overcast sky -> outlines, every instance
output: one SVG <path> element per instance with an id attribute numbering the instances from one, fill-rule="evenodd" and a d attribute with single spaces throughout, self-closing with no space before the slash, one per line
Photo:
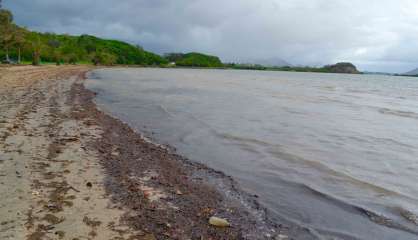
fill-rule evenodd
<path id="1" fill-rule="evenodd" d="M 351 61 L 362 70 L 394 72 L 404 72 L 418 67 L 418 0 L 3 0 L 5 6 L 14 12 L 16 22 L 35 30 L 59 33 L 82 34 L 86 33 L 103 37 L 123 40 L 142 45 L 144 48 L 158 53 L 199 51 L 220 56 L 223 61 L 248 61 L 252 59 L 269 59 L 280 58 L 296 65 L 320 65 L 342 61 Z"/>

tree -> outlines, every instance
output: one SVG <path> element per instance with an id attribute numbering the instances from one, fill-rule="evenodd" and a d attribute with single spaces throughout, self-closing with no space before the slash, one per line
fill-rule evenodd
<path id="1" fill-rule="evenodd" d="M 163 55 L 168 61 L 172 62 L 176 62 L 182 60 L 184 58 L 185 54 L 181 53 L 167 53 Z"/>
<path id="2" fill-rule="evenodd" d="M 9 55 L 9 51 L 13 43 L 13 23 L 12 25 L 13 20 L 13 16 L 11 12 L 7 10 L 3 9 L 0 9 L 0 41 L 2 44 L 4 48 L 6 55 L 6 61 L 10 61 Z"/>
<path id="3" fill-rule="evenodd" d="M 50 39 L 49 41 L 48 39 L 48 44 L 53 50 L 54 59 L 56 63 L 56 65 L 60 65 L 61 63 L 61 54 L 59 48 L 61 45 L 60 41 L 56 39 Z"/>
<path id="4" fill-rule="evenodd" d="M 26 42 L 26 38 L 27 30 L 16 25 L 13 25 L 14 39 L 13 41 L 17 48 L 18 52 L 18 58 L 17 62 L 20 63 L 21 63 L 21 53 L 24 46 Z"/>
<path id="5" fill-rule="evenodd" d="M 92 62 L 96 65 L 100 65 L 98 64 L 105 65 L 114 65 L 117 61 L 117 56 L 101 51 L 97 51 L 92 58 Z"/>
<path id="6" fill-rule="evenodd" d="M 35 32 L 31 32 L 27 37 L 28 44 L 30 45 L 32 53 L 32 65 L 36 66 L 40 64 L 40 61 L 42 45 L 39 34 Z"/>

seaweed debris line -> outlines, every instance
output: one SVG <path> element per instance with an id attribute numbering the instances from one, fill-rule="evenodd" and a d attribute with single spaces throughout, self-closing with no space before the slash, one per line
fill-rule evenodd
<path id="1" fill-rule="evenodd" d="M 90 67 L 80 66 L 67 66 L 31 67 L 0 68 L 0 193 L 0 239 L 217 239 L 291 239 L 290 235 L 305 236 L 305 230 L 275 224 L 268 220 L 265 210 L 258 205 L 255 197 L 240 192 L 232 179 L 202 165 L 193 163 L 165 149 L 149 143 L 125 124 L 98 110 L 93 101 L 94 93 L 84 89 L 83 82 Z"/>

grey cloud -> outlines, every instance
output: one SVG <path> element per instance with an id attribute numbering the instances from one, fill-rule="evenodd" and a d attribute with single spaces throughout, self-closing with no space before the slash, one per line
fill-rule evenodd
<path id="1" fill-rule="evenodd" d="M 309 65 L 321 65 L 341 61 L 352 61 L 364 70 L 402 72 L 418 67 L 418 5 L 417 0 L 353 0 L 349 1 L 343 0 L 227 0 L 117 0 L 5 0 L 5 6 L 13 10 L 18 23 L 40 31 L 77 34 L 89 33 L 108 38 L 114 38 L 141 44 L 147 49 L 161 53 L 172 51 L 199 51 L 219 55 L 225 61 L 245 61 L 249 59 L 260 59 L 281 58 L 294 64 Z"/>

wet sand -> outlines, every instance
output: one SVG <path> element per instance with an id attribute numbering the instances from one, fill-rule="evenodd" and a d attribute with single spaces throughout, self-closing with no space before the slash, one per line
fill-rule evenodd
<path id="1" fill-rule="evenodd" d="M 125 124 L 98 110 L 93 102 L 94 94 L 83 87 L 84 75 L 92 68 L 83 66 L 39 67 L 26 67 L 0 68 L 0 193 L 0 239 L 181 239 L 308 239 L 309 234 L 302 229 L 275 224 L 268 219 L 266 211 L 257 204 L 257 197 L 243 193 L 230 177 L 199 164 L 193 163 L 174 153 L 165 147 L 156 145 L 148 141 Z M 211 226 L 207 221 L 213 216 L 227 219 L 232 227 L 222 228 Z"/>

